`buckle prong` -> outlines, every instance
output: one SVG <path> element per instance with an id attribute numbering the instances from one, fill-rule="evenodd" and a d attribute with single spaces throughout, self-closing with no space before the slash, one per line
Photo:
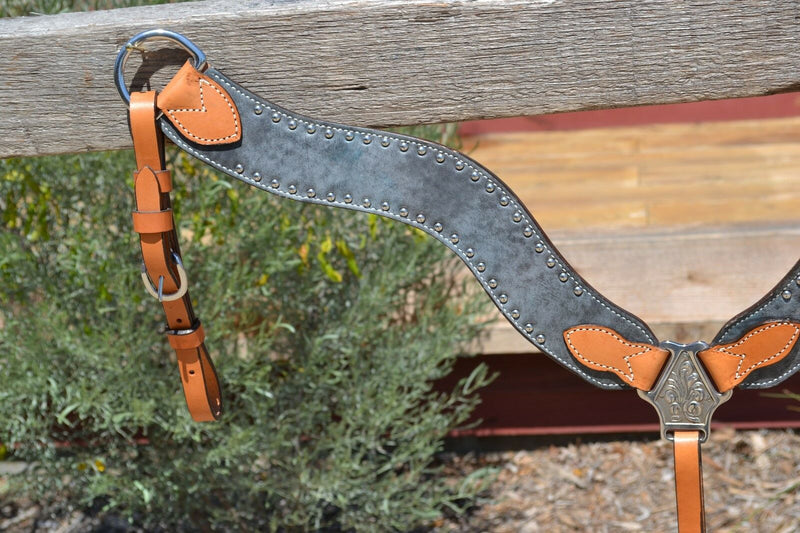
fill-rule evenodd
<path id="1" fill-rule="evenodd" d="M 176 292 L 169 294 L 164 294 L 163 289 L 164 279 L 163 274 L 159 276 L 157 289 L 153 287 L 153 284 L 143 263 L 142 267 L 141 276 L 146 289 L 149 294 L 161 302 L 166 302 L 178 300 L 184 296 L 188 290 L 188 280 L 187 275 L 180 258 L 177 253 L 173 252 L 171 253 L 179 278 L 179 285 Z"/>

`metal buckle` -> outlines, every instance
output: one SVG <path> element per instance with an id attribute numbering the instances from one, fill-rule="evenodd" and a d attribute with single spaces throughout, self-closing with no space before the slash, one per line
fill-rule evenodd
<path id="1" fill-rule="evenodd" d="M 144 264 L 142 264 L 141 276 L 146 289 L 149 294 L 161 302 L 168 301 L 174 301 L 183 297 L 186 293 L 188 289 L 188 279 L 180 257 L 174 251 L 171 254 L 179 276 L 179 285 L 178 290 L 174 293 L 164 295 L 163 288 L 164 276 L 159 276 L 157 290 L 153 285 L 146 268 Z"/>
<path id="2" fill-rule="evenodd" d="M 700 442 L 705 442 L 709 436 L 711 418 L 716 408 L 727 401 L 732 395 L 732 391 L 721 393 L 717 391 L 698 359 L 696 353 L 709 347 L 705 342 L 697 342 L 687 345 L 664 340 L 659 346 L 670 352 L 670 357 L 653 388 L 649 391 L 638 390 L 638 395 L 656 408 L 661 424 L 661 437 L 670 441 L 674 440 L 673 432 L 679 430 L 694 430 L 700 432 Z"/>

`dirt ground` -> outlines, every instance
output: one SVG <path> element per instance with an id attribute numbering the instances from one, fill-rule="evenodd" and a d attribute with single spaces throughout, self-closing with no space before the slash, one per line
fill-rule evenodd
<path id="1" fill-rule="evenodd" d="M 437 522 L 428 530 L 439 532 L 489 532 L 506 533 L 565 532 L 677 532 L 671 449 L 671 444 L 661 441 L 618 440 L 614 441 L 546 445 L 523 451 L 453 454 L 447 456 L 445 474 L 455 482 L 479 468 L 489 466 L 499 470 L 496 480 L 466 516 Z M 703 447 L 705 493 L 708 528 L 710 532 L 760 532 L 779 533 L 800 532 L 800 434 L 792 431 L 739 431 L 717 428 Z M 101 519 L 77 511 L 58 519 L 50 517 L 32 502 L 0 502 L 0 531 L 13 533 L 22 532 L 130 532 L 125 524 L 108 517 Z"/>

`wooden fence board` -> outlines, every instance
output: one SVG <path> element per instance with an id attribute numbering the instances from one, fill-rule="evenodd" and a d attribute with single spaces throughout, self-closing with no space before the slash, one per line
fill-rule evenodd
<path id="1" fill-rule="evenodd" d="M 164 26 L 184 33 L 201 46 L 226 73 L 263 96 L 303 113 L 359 125 L 399 125 L 761 95 L 798 89 L 800 26 L 796 21 L 800 0 L 731 2 L 723 0 L 449 0 L 335 0 L 213 1 L 0 20 L 0 157 L 123 148 L 129 146 L 123 107 L 113 87 L 113 62 L 120 44 L 141 30 Z"/>

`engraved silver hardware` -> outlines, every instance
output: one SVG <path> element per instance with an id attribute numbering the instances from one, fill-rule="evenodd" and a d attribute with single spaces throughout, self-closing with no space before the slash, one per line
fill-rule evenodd
<path id="1" fill-rule="evenodd" d="M 720 393 L 716 390 L 697 357 L 698 352 L 708 348 L 708 343 L 698 342 L 686 345 L 669 341 L 660 342 L 660 347 L 669 351 L 670 356 L 656 383 L 650 391 L 637 390 L 638 395 L 656 408 L 661 424 L 661 437 L 670 441 L 674 440 L 674 431 L 685 430 L 700 431 L 700 442 L 705 442 L 709 435 L 711 418 L 715 410 L 731 397 L 732 391 Z"/>

